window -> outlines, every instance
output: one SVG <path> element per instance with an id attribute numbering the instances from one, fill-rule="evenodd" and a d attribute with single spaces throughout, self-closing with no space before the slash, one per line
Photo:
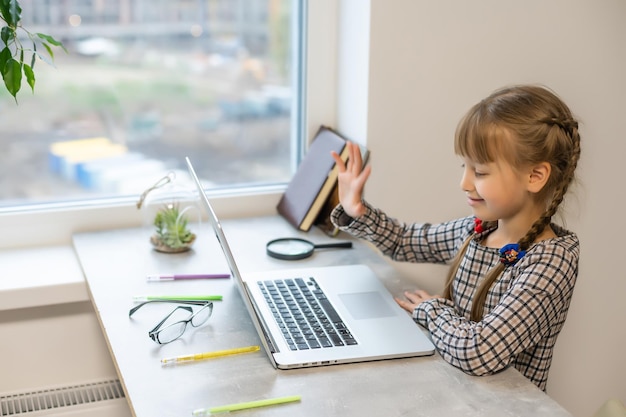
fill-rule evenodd
<path id="1" fill-rule="evenodd" d="M 30 31 L 47 33 L 62 41 L 69 51 L 55 50 L 54 66 L 38 61 L 35 67 L 36 83 L 34 95 L 25 83 L 18 95 L 18 105 L 3 88 L 0 92 L 0 139 L 3 151 L 0 155 L 0 208 L 55 202 L 60 203 L 114 197 L 138 195 L 171 169 L 184 174 L 184 156 L 191 155 L 206 186 L 221 188 L 285 182 L 291 177 L 294 155 L 298 155 L 303 128 L 301 103 L 303 68 L 299 62 L 302 26 L 292 23 L 302 15 L 302 0 L 21 0 L 24 27 Z"/>

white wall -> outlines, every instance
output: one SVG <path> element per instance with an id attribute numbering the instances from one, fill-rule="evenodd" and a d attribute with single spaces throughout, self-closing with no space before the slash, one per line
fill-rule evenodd
<path id="1" fill-rule="evenodd" d="M 623 139 L 626 89 L 626 3 L 622 0 L 537 0 L 517 1 L 487 0 L 477 1 L 455 0 L 370 0 L 370 16 L 369 52 L 368 84 L 363 86 L 368 93 L 367 119 L 358 127 L 339 118 L 339 129 L 355 140 L 366 141 L 371 153 L 373 172 L 366 190 L 366 198 L 392 215 L 407 221 L 439 221 L 471 213 L 458 186 L 461 174 L 460 161 L 453 155 L 452 140 L 456 123 L 469 107 L 495 89 L 508 84 L 523 83 L 541 83 L 550 86 L 565 100 L 580 119 L 583 150 L 579 171 L 581 182 L 567 206 L 565 217 L 567 227 L 577 232 L 581 241 L 580 274 L 566 325 L 558 341 L 547 392 L 577 417 L 589 416 L 610 396 L 626 402 L 626 362 L 624 358 L 626 305 L 623 299 L 626 287 L 619 249 L 626 234 L 626 227 L 622 221 L 625 200 L 622 183 L 626 170 L 622 159 L 626 149 Z M 440 290 L 444 269 L 440 267 L 402 266 L 417 284 L 432 291 Z M 352 103 L 345 100 L 337 114 L 345 113 Z M 358 7 L 358 1 L 344 0 L 342 4 Z"/>

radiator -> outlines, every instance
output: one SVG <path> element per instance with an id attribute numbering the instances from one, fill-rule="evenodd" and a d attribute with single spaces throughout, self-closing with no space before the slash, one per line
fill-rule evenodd
<path id="1" fill-rule="evenodd" d="M 58 387 L 51 387 L 30 391 L 14 393 L 0 393 L 0 416 L 22 416 L 26 417 L 45 416 L 53 416 L 57 417 L 64 416 L 131 416 L 120 381 L 116 379 L 100 381 Z"/>

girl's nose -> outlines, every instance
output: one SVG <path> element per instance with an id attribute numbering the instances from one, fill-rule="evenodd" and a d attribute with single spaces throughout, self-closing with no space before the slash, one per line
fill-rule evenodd
<path id="1" fill-rule="evenodd" d="M 473 190 L 473 183 L 471 174 L 470 170 L 466 167 L 464 167 L 463 174 L 461 178 L 460 184 L 460 188 L 465 192 L 468 192 Z"/>

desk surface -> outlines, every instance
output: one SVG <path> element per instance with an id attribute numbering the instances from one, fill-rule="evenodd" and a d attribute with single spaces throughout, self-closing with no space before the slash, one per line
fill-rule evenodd
<path id="1" fill-rule="evenodd" d="M 239 415 L 272 416 L 400 416 L 409 415 L 432 416 L 457 415 L 504 416 L 571 416 L 565 410 L 512 368 L 493 376 L 473 378 L 444 362 L 439 355 L 425 357 L 282 371 L 274 369 L 263 351 L 166 367 L 161 366 L 160 358 L 261 344 L 232 279 L 147 283 L 145 277 L 149 274 L 228 272 L 227 266 L 213 233 L 203 224 L 192 251 L 180 254 L 164 254 L 151 250 L 148 229 L 127 229 L 74 235 L 74 245 L 87 281 L 92 300 L 133 413 L 137 417 L 160 416 L 190 416 L 194 409 L 289 395 L 302 395 L 302 402 L 243 411 Z M 265 242 L 276 237 L 299 236 L 321 242 L 332 240 L 315 229 L 306 234 L 297 232 L 278 216 L 223 221 L 223 227 L 242 272 L 302 267 L 362 263 L 370 265 L 393 294 L 399 294 L 406 282 L 397 270 L 365 242 L 355 240 L 353 249 L 317 251 L 311 258 L 297 261 L 274 260 L 265 255 Z M 198 328 L 189 327 L 181 339 L 160 347 L 146 335 L 173 307 L 157 303 L 145 306 L 129 320 L 128 311 L 133 305 L 133 295 L 160 295 L 223 294 L 223 301 L 215 302 L 213 315 L 205 325 Z"/>

